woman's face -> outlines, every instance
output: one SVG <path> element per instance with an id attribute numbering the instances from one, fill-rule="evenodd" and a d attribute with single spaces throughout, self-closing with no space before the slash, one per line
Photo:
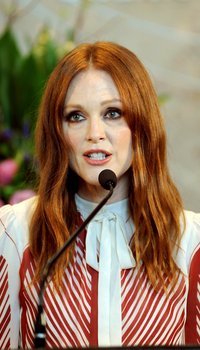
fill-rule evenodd
<path id="1" fill-rule="evenodd" d="M 98 178 L 100 172 L 105 169 L 110 169 L 114 171 L 118 179 L 118 183 L 117 187 L 123 198 L 128 195 L 124 193 L 126 187 L 127 192 L 128 179 L 127 170 L 131 167 L 133 153 L 131 131 L 123 115 L 122 104 L 118 90 L 110 75 L 104 71 L 91 68 L 86 71 L 79 73 L 70 83 L 66 96 L 63 125 L 64 134 L 71 147 L 70 158 L 70 166 L 78 175 L 80 179 L 79 188 L 79 194 L 86 198 L 92 193 L 100 189 Z"/>

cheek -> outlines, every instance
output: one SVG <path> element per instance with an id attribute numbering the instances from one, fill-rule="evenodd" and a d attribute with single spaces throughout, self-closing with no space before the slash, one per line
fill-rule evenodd
<path id="1" fill-rule="evenodd" d="M 132 136 L 131 132 L 129 128 L 125 128 L 121 130 L 117 136 L 116 141 L 117 139 L 118 145 L 118 146 L 121 150 L 126 152 L 131 153 L 133 152 L 132 140 Z"/>
<path id="2" fill-rule="evenodd" d="M 80 147 L 81 140 L 80 139 L 80 135 L 77 133 L 72 132 L 68 130 L 65 130 L 64 132 L 65 138 L 67 142 L 70 147 L 71 151 L 70 153 L 73 155 L 75 155 L 77 151 Z"/>
<path id="3" fill-rule="evenodd" d="M 76 168 L 76 156 L 79 146 L 79 137 L 77 133 L 75 133 L 68 129 L 68 128 L 65 123 L 63 126 L 63 128 L 64 136 L 66 141 L 69 146 L 69 153 L 68 151 L 69 161 L 70 166 L 75 172 Z"/>
<path id="4" fill-rule="evenodd" d="M 128 168 L 131 166 L 133 159 L 133 153 L 132 136 L 130 130 L 127 131 L 127 130 L 122 133 L 120 139 L 121 141 L 118 146 L 121 153 L 120 156 L 121 159 L 120 160 L 123 165 Z"/>

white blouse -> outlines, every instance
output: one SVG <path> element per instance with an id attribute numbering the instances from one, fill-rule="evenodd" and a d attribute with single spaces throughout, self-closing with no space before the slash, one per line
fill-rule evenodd
<path id="1" fill-rule="evenodd" d="M 86 245 L 86 263 L 99 272 L 98 297 L 98 338 L 100 346 L 116 346 L 120 343 L 122 336 L 121 301 L 121 270 L 135 267 L 136 263 L 129 246 L 130 241 L 134 231 L 134 225 L 130 216 L 128 205 L 128 199 L 110 204 L 105 205 L 89 224 L 87 228 Z M 186 211 L 186 229 L 182 237 L 180 249 L 174 251 L 174 259 L 184 275 L 188 277 L 191 259 L 196 249 L 200 249 L 200 214 L 195 214 L 192 212 Z M 85 200 L 76 195 L 75 199 L 78 210 L 84 219 L 90 214 L 97 204 Z M 190 219 L 194 220 L 194 224 L 199 234 L 195 234 L 189 227 Z M 188 279 L 186 279 L 186 287 L 188 293 Z M 199 275 L 200 273 L 200 265 L 199 267 Z"/>
<path id="2" fill-rule="evenodd" d="M 99 272 L 98 289 L 98 334 L 99 346 L 116 346 L 120 344 L 122 335 L 121 318 L 121 270 L 131 268 L 135 266 L 135 260 L 129 247 L 129 243 L 134 231 L 134 226 L 129 214 L 128 199 L 123 200 L 112 204 L 105 205 L 87 226 L 86 247 L 86 263 Z M 90 214 L 97 204 L 85 200 L 76 195 L 75 199 L 78 210 L 84 220 Z"/>
<path id="3" fill-rule="evenodd" d="M 185 210 L 186 228 L 182 235 L 181 243 L 178 252 L 174 251 L 174 258 L 184 275 L 167 299 L 164 293 L 155 293 L 147 279 L 143 266 L 135 267 L 135 261 L 129 246 L 129 243 L 134 232 L 134 226 L 129 214 L 127 199 L 116 203 L 105 205 L 88 226 L 84 238 L 80 235 L 76 240 L 74 263 L 68 267 L 64 273 L 64 289 L 56 294 L 52 285 L 47 287 L 46 299 L 47 331 L 47 346 L 52 347 L 116 346 L 155 345 L 200 344 L 200 215 Z M 33 287 L 32 291 L 27 291 L 26 286 L 34 274 L 34 263 L 30 255 L 29 246 L 29 224 L 37 199 L 32 198 L 13 206 L 7 205 L 0 209 L 0 287 L 3 292 L 0 296 L 0 309 L 1 319 L 0 348 L 17 348 L 19 343 L 23 348 L 32 348 L 34 335 L 34 324 L 37 311 L 37 299 L 38 287 Z M 76 195 L 75 199 L 77 207 L 84 220 L 96 205 L 85 200 Z M 94 313 L 98 313 L 96 322 Z"/>

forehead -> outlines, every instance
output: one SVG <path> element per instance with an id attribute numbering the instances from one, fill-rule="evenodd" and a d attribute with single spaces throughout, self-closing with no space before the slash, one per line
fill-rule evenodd
<path id="1" fill-rule="evenodd" d="M 90 68 L 85 71 L 78 73 L 72 80 L 69 85 L 66 96 L 66 103 L 74 97 L 78 98 L 85 96 L 90 95 L 90 98 L 95 96 L 96 98 L 99 95 L 111 96 L 113 98 L 119 98 L 119 92 L 117 88 L 115 83 L 112 78 L 107 72 L 93 68 Z"/>

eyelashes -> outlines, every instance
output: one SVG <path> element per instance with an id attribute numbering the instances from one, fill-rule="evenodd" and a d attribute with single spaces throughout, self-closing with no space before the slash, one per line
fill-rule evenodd
<path id="1" fill-rule="evenodd" d="M 106 112 L 105 117 L 109 119 L 117 119 L 121 117 L 122 115 L 122 111 L 118 108 L 108 108 Z"/>
<path id="2" fill-rule="evenodd" d="M 64 117 L 65 121 L 71 122 L 74 123 L 82 121 L 86 119 L 83 114 L 78 111 L 72 111 L 69 113 Z"/>
<path id="3" fill-rule="evenodd" d="M 87 119 L 87 116 L 83 113 L 77 110 L 75 110 L 70 112 L 64 116 L 64 120 L 70 123 L 78 123 L 83 121 Z M 103 119 L 111 120 L 115 120 L 121 118 L 123 113 L 122 114 L 122 110 L 120 108 L 112 107 L 108 107 L 103 114 Z"/>

